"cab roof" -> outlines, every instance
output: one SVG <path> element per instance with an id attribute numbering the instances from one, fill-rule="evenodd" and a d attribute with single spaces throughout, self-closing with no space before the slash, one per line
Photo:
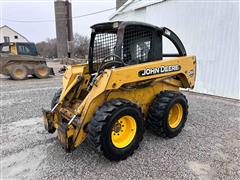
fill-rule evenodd
<path id="1" fill-rule="evenodd" d="M 99 23 L 92 26 L 90 27 L 93 29 L 98 32 L 115 32 L 120 28 L 125 28 L 126 26 L 137 25 L 135 26 L 140 26 L 152 29 L 153 30 L 158 30 L 162 31 L 162 28 L 146 23 L 142 22 L 132 21 L 116 21 L 112 22 L 109 22 Z"/>

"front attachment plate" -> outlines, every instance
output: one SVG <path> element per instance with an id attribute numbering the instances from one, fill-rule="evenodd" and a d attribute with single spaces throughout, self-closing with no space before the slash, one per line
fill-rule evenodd
<path id="1" fill-rule="evenodd" d="M 67 126 L 67 125 L 63 123 L 59 123 L 58 130 L 57 129 L 58 134 L 58 138 L 60 143 L 67 153 L 69 153 L 73 151 L 74 149 L 72 136 L 70 137 L 68 137 L 68 131 L 69 126 Z"/>
<path id="2" fill-rule="evenodd" d="M 43 118 L 44 126 L 46 130 L 50 133 L 54 133 L 56 129 L 53 124 L 53 119 L 54 115 L 51 111 L 43 109 L 42 108 Z"/>

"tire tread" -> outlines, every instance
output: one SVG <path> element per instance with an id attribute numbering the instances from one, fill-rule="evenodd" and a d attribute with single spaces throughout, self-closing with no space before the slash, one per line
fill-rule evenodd
<path id="1" fill-rule="evenodd" d="M 171 138 L 177 136 L 181 131 L 184 126 L 185 122 L 185 120 L 182 125 L 182 126 L 179 131 L 177 131 L 174 133 L 169 133 L 166 129 L 164 125 L 163 119 L 165 118 L 169 104 L 171 101 L 177 97 L 181 96 L 185 101 L 186 103 L 186 113 L 184 118 L 187 116 L 188 112 L 188 102 L 184 94 L 181 93 L 176 91 L 164 91 L 158 94 L 157 94 L 155 98 L 150 106 L 149 110 L 147 124 L 148 122 L 148 127 L 156 134 L 161 137 L 167 138 L 165 137 Z"/>
<path id="2" fill-rule="evenodd" d="M 98 108 L 96 112 L 88 126 L 88 140 L 98 151 L 102 152 L 104 156 L 108 159 L 112 161 L 117 161 L 126 159 L 129 156 L 133 154 L 134 150 L 136 150 L 139 146 L 139 142 L 141 142 L 143 138 L 142 134 L 139 141 L 129 153 L 128 155 L 120 157 L 117 157 L 111 154 L 112 153 L 107 153 L 103 152 L 102 141 L 102 133 L 101 133 L 108 120 L 115 111 L 121 107 L 128 105 L 129 106 L 136 108 L 141 112 L 141 110 L 137 105 L 129 101 L 122 99 L 113 99 L 115 100 L 108 101 L 103 104 L 100 108 Z"/>

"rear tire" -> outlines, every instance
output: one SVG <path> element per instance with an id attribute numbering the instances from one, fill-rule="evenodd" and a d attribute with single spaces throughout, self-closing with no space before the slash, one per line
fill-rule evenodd
<path id="1" fill-rule="evenodd" d="M 188 111 L 188 103 L 186 98 L 183 94 L 179 92 L 169 91 L 164 91 L 157 95 L 153 101 L 149 109 L 148 118 L 148 122 L 147 120 L 148 126 L 153 132 L 162 137 L 171 138 L 175 137 L 176 136 L 180 133 L 184 126 L 187 119 Z"/>
<path id="2" fill-rule="evenodd" d="M 27 75 L 28 75 L 28 71 L 26 67 L 22 65 L 13 65 L 13 66 L 10 71 L 10 77 L 15 80 L 21 80 L 26 79 Z"/>
<path id="3" fill-rule="evenodd" d="M 110 160 L 115 161 L 124 160 L 129 156 L 133 154 L 134 150 L 138 148 L 140 141 L 142 141 L 144 131 L 143 116 L 141 110 L 138 106 L 134 104 L 129 101 L 122 99 L 116 99 L 107 102 L 101 107 L 97 110 L 94 116 L 88 126 L 88 139 L 94 146 L 97 149 L 101 152 L 103 152 L 103 155 Z"/>
<path id="4" fill-rule="evenodd" d="M 34 75 L 32 75 L 40 79 L 47 78 L 48 78 L 50 74 L 50 70 L 47 66 L 46 64 L 38 64 L 34 69 Z"/>

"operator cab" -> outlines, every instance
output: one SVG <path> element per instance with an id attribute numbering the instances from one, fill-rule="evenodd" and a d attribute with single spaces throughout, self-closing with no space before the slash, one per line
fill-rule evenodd
<path id="1" fill-rule="evenodd" d="M 93 25 L 92 28 L 91 38 L 89 52 L 89 69 L 91 73 L 108 68 L 137 64 L 163 59 L 165 57 L 171 57 L 186 56 L 186 52 L 184 47 L 182 43 L 175 33 L 169 29 L 165 27 L 160 28 L 152 25 L 140 22 L 128 21 L 121 22 L 120 20 L 116 22 L 110 22 Z M 178 53 L 163 54 L 163 36 L 170 40 L 176 48 Z"/>
<path id="2" fill-rule="evenodd" d="M 0 43 L 0 53 L 10 53 L 16 55 L 23 55 L 34 56 L 38 56 L 38 53 L 36 47 L 34 43 L 26 42 L 9 42 L 5 43 Z"/>

